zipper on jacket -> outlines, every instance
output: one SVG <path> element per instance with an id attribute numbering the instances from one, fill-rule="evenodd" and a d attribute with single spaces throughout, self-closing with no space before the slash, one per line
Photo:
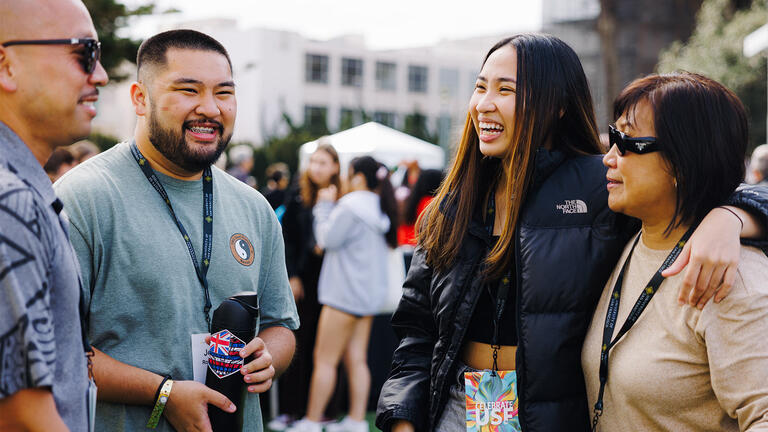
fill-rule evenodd
<path id="1" fill-rule="evenodd" d="M 471 286 L 474 280 L 473 275 L 480 265 L 480 260 L 478 257 L 470 267 L 470 271 L 467 275 L 467 279 L 461 288 L 456 305 L 453 309 L 450 319 L 451 323 L 456 320 L 457 312 L 464 294 Z M 456 352 L 456 356 L 460 355 L 461 349 L 461 344 L 468 329 L 468 322 L 460 331 L 459 348 Z M 445 389 L 446 385 L 452 381 L 445 381 L 440 389 L 437 389 L 438 398 L 445 391 L 449 391 L 449 389 Z M 470 313 L 470 321 L 471 319 L 471 314 L 474 310 L 479 299 L 479 294 L 473 301 Z M 456 365 L 457 358 L 454 358 L 451 363 L 453 364 L 449 368 L 449 372 Z M 439 421 L 438 412 L 435 412 L 435 423 L 438 419 Z M 442 410 L 439 414 L 441 415 L 445 407 L 437 407 Z M 445 361 L 445 356 L 442 360 Z M 433 426 L 437 425 L 433 423 Z"/>
<path id="2" fill-rule="evenodd" d="M 522 264 L 520 256 L 520 226 L 522 223 L 522 211 L 515 227 L 515 236 L 514 251 L 516 271 L 516 305 L 517 313 L 516 313 L 518 345 L 516 353 L 516 370 L 518 401 L 518 418 L 521 428 L 525 429 L 524 414 L 524 398 L 521 397 L 523 388 L 524 378 L 522 372 L 524 361 L 523 361 L 525 349 L 521 333 L 522 325 L 521 313 L 522 305 Z"/>

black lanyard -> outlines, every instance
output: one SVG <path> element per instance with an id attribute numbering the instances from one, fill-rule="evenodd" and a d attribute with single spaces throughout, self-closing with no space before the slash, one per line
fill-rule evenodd
<path id="1" fill-rule="evenodd" d="M 500 323 L 503 314 L 510 289 L 511 279 L 511 270 L 508 270 L 504 275 L 499 283 L 496 298 L 496 305 L 495 312 L 493 316 L 493 332 L 491 341 L 491 345 L 493 349 L 493 362 L 492 373 L 494 376 L 498 368 L 497 364 L 498 350 L 500 346 L 498 343 Z M 493 232 L 495 217 L 495 189 L 494 187 L 488 199 L 485 224 L 489 235 L 493 236 Z"/>
<path id="2" fill-rule="evenodd" d="M 640 295 L 623 325 L 616 336 L 612 339 L 613 332 L 615 328 L 619 309 L 624 274 L 630 262 L 634 249 L 639 241 L 642 234 L 638 235 L 616 279 L 606 314 L 600 358 L 600 365 L 599 374 L 600 386 L 597 401 L 594 407 L 592 430 L 596 431 L 596 427 L 603 410 L 603 396 L 608 377 L 609 353 L 611 349 L 630 329 L 637 321 L 663 282 L 665 278 L 661 273 L 665 270 L 675 261 L 682 251 L 685 244 L 693 233 L 695 227 L 691 226 L 686 232 L 664 261 Z"/>
<path id="3" fill-rule="evenodd" d="M 210 313 L 211 305 L 207 275 L 211 260 L 213 233 L 213 180 L 211 167 L 207 167 L 203 172 L 203 239 L 202 262 L 198 263 L 194 249 L 188 234 L 183 225 L 174 212 L 169 196 L 146 158 L 142 155 L 134 141 L 131 141 L 131 151 L 140 168 L 148 180 L 166 204 L 174 221 L 186 244 L 199 280 L 203 287 L 205 301 L 203 309 L 208 329 L 210 330 Z"/>

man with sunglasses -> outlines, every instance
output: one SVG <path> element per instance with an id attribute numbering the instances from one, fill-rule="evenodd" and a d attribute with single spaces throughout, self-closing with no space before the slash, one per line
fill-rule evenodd
<path id="1" fill-rule="evenodd" d="M 80 315 L 80 282 L 77 261 L 67 237 L 67 219 L 42 166 L 56 147 L 73 143 L 89 134 L 99 87 L 107 83 L 107 74 L 99 62 L 99 44 L 89 13 L 80 0 L 38 0 L 34 1 L 0 0 L 0 430 L 85 431 L 89 425 L 87 396 L 89 385 L 86 351 L 90 349 L 82 331 Z"/>

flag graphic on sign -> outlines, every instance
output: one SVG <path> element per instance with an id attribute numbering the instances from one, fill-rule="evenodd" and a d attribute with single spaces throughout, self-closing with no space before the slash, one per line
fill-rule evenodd
<path id="1" fill-rule="evenodd" d="M 240 357 L 240 352 L 246 344 L 229 331 L 225 329 L 211 335 L 210 343 L 208 353 L 208 365 L 210 370 L 219 378 L 224 378 L 236 372 L 243 367 L 244 359 Z"/>

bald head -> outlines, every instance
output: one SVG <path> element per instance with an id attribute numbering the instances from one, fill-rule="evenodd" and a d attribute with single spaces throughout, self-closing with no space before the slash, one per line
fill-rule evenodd
<path id="1" fill-rule="evenodd" d="M 30 147 L 42 164 L 55 146 L 69 144 L 89 135 L 91 121 L 96 114 L 97 87 L 105 85 L 108 79 L 103 67 L 92 59 L 98 54 L 93 43 L 86 40 L 98 38 L 88 11 L 81 0 L 0 0 L 0 121 L 10 128 Z M 12 41 L 18 42 L 13 44 L 5 44 Z"/>
<path id="2" fill-rule="evenodd" d="M 73 32 L 82 37 L 93 31 L 93 25 L 89 13 L 81 0 L 0 0 L 0 43 L 11 40 L 69 38 Z"/>

